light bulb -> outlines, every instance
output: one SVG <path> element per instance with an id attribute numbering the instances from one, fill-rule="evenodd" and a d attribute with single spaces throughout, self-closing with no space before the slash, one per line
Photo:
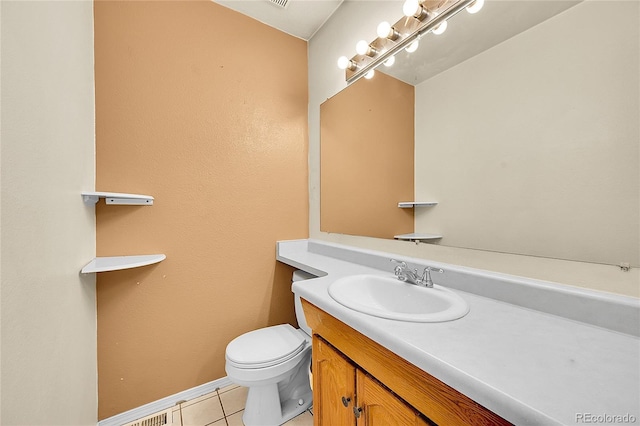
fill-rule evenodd
<path id="1" fill-rule="evenodd" d="M 415 16 L 418 12 L 420 7 L 419 0 L 406 0 L 404 4 L 403 5 L 403 12 L 405 16 L 410 17 Z"/>
<path id="2" fill-rule="evenodd" d="M 383 38 L 387 38 L 391 33 L 392 28 L 391 26 L 387 21 L 383 21 L 378 25 L 377 29 L 377 33 L 378 37 Z"/>
<path id="3" fill-rule="evenodd" d="M 418 49 L 419 45 L 419 40 L 415 39 L 412 43 L 408 45 L 405 49 L 408 53 L 412 53 L 416 51 Z"/>
<path id="4" fill-rule="evenodd" d="M 481 10 L 484 4 L 484 0 L 475 0 L 475 1 L 470 4 L 470 5 L 466 7 L 467 12 L 474 14 Z"/>
<path id="5" fill-rule="evenodd" d="M 373 78 L 373 77 L 375 73 L 376 72 L 372 69 L 373 70 L 368 71 L 364 76 L 365 79 L 369 79 Z"/>
<path id="6" fill-rule="evenodd" d="M 403 6 L 403 11 L 404 15 L 408 17 L 412 17 L 422 21 L 429 16 L 429 12 L 422 6 L 420 0 L 406 0 Z"/>
<path id="7" fill-rule="evenodd" d="M 447 27 L 447 21 L 445 20 L 432 30 L 433 34 L 440 35 L 444 33 L 446 31 Z"/>
<path id="8" fill-rule="evenodd" d="M 395 56 L 391 56 L 383 63 L 385 66 L 390 67 L 395 63 Z"/>
<path id="9" fill-rule="evenodd" d="M 338 68 L 344 70 L 348 68 L 349 68 L 350 64 L 351 61 L 345 56 L 342 56 L 338 59 L 337 64 Z"/>
<path id="10" fill-rule="evenodd" d="M 399 33 L 386 21 L 383 21 L 378 25 L 377 30 L 378 37 L 383 38 L 387 38 L 391 40 L 395 40 L 399 37 Z"/>
<path id="11" fill-rule="evenodd" d="M 356 52 L 360 55 L 365 55 L 369 53 L 370 49 L 370 47 L 368 43 L 364 40 L 360 40 L 356 45 Z"/>

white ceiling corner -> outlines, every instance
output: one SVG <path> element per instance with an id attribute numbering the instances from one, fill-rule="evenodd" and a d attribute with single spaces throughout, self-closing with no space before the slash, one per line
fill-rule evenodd
<path id="1" fill-rule="evenodd" d="M 215 2 L 259 21 L 265 24 L 302 39 L 308 41 L 335 11 L 343 0 L 290 0 L 285 8 L 280 7 L 267 0 L 212 0 Z"/>

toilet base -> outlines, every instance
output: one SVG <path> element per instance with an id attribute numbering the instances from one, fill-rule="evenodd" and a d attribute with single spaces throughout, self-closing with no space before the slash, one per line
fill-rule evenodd
<path id="1" fill-rule="evenodd" d="M 250 388 L 247 398 L 247 402 L 243 416 L 243 422 L 245 426 L 279 426 L 304 412 L 312 406 L 312 394 L 311 390 L 296 399 L 291 399 L 281 402 L 278 397 L 277 390 L 272 388 L 278 385 L 267 385 L 269 386 L 254 387 Z M 250 401 L 253 393 L 254 404 Z M 304 403 L 299 404 L 300 400 Z"/>
<path id="2" fill-rule="evenodd" d="M 307 350 L 303 361 L 298 364 L 295 372 L 289 380 L 257 386 L 249 386 L 243 418 L 244 426 L 279 426 L 310 408 L 312 404 L 312 392 L 310 387 L 308 374 L 310 363 L 311 351 Z"/>

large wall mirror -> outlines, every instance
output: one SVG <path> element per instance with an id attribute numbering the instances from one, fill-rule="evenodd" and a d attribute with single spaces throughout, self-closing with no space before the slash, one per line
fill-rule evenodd
<path id="1" fill-rule="evenodd" d="M 393 68 L 377 71 L 373 80 L 359 80 L 321 105 L 321 231 L 386 238 L 412 232 L 442 236 L 432 244 L 615 265 L 626 263 L 640 267 L 640 166 L 639 3 L 620 1 L 488 1 L 478 15 L 460 14 L 452 18 L 446 33 L 440 36 L 427 34 L 414 54 L 400 53 Z M 398 201 L 437 202 L 435 206 L 400 209 Z"/>

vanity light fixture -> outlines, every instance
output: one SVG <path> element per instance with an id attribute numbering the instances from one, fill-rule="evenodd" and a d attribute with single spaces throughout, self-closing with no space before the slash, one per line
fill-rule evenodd
<path id="1" fill-rule="evenodd" d="M 352 61 L 345 56 L 342 56 L 338 59 L 337 64 L 339 69 L 346 70 L 355 71 L 357 67 L 357 65 Z"/>
<path id="2" fill-rule="evenodd" d="M 418 46 L 418 39 L 423 35 L 429 32 L 440 34 L 446 29 L 448 19 L 466 8 L 473 13 L 484 0 L 444 0 L 424 2 L 424 4 L 419 0 L 406 0 L 402 8 L 405 15 L 393 25 L 383 22 L 378 25 L 377 32 L 378 38 L 369 43 L 364 40 L 359 41 L 356 47 L 357 55 L 351 58 L 341 57 L 338 61 L 338 66 L 345 71 L 346 82 L 351 83 L 366 75 L 370 79 L 373 75 L 369 72 L 384 63 L 394 62 L 393 56 L 404 48 L 411 52 L 416 50 Z"/>
<path id="3" fill-rule="evenodd" d="M 387 67 L 392 67 L 395 62 L 395 56 L 390 56 L 383 64 Z"/>
<path id="4" fill-rule="evenodd" d="M 369 45 L 366 40 L 360 40 L 356 45 L 356 52 L 360 55 L 365 55 L 370 56 L 372 57 L 376 55 L 377 51 L 375 48 Z"/>
<path id="5" fill-rule="evenodd" d="M 471 14 L 474 14 L 481 10 L 484 4 L 484 0 L 475 0 L 475 1 L 470 4 L 470 5 L 466 7 L 467 12 Z"/>
<path id="6" fill-rule="evenodd" d="M 432 30 L 432 33 L 438 35 L 439 35 L 443 34 L 446 30 L 448 25 L 446 20 L 445 20 Z"/>
<path id="7" fill-rule="evenodd" d="M 365 79 L 370 79 L 374 77 L 375 71 L 376 70 L 372 69 L 368 71 L 364 76 Z"/>
<path id="8" fill-rule="evenodd" d="M 421 4 L 419 0 L 406 0 L 403 5 L 403 12 L 406 17 L 413 17 L 421 21 L 427 18 L 429 14 L 427 10 Z"/>
<path id="9" fill-rule="evenodd" d="M 377 29 L 377 33 L 378 37 L 382 38 L 386 38 L 390 40 L 397 40 L 400 35 L 387 21 L 383 21 L 378 25 Z"/>
<path id="10" fill-rule="evenodd" d="M 416 39 L 412 41 L 405 49 L 406 52 L 411 53 L 415 52 L 418 49 L 419 45 L 419 41 L 420 40 Z"/>

